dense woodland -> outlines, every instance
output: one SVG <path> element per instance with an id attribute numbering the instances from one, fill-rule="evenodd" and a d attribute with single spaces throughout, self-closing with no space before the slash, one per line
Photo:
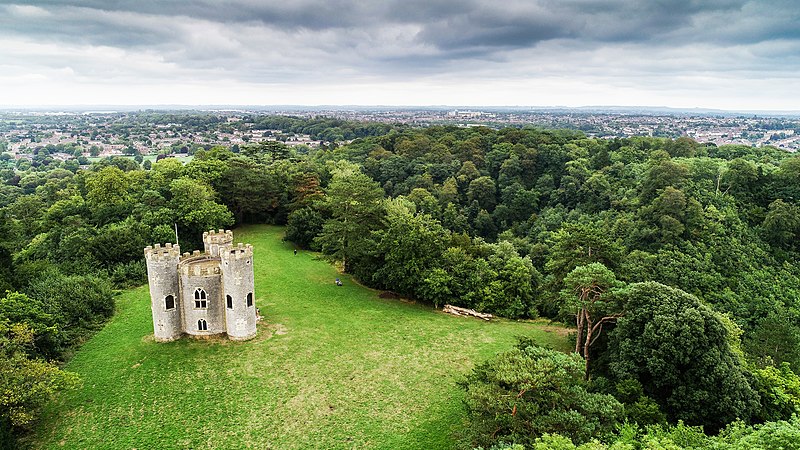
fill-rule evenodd
<path id="1" fill-rule="evenodd" d="M 37 409 L 57 391 L 77 381 L 57 367 L 113 310 L 113 290 L 145 282 L 142 248 L 156 242 L 173 242 L 177 223 L 183 251 L 199 248 L 202 231 L 248 223 L 287 224 L 287 240 L 324 253 L 363 283 L 437 306 L 448 303 L 515 319 L 545 317 L 574 326 L 575 354 L 567 355 L 540 348 L 527 341 L 475 369 L 463 382 L 468 421 L 459 437 L 465 447 L 569 448 L 590 442 L 586 448 L 638 448 L 639 442 L 699 448 L 746 448 L 753 443 L 800 437 L 800 290 L 800 157 L 778 149 L 707 145 L 683 138 L 590 139 L 578 132 L 511 128 L 406 127 L 268 116 L 260 126 L 311 134 L 334 144 L 294 149 L 275 141 L 232 148 L 199 148 L 187 165 L 168 157 L 144 168 L 131 158 L 115 157 L 95 163 L 85 170 L 44 157 L 30 165 L 2 157 L 0 197 L 0 284 L 7 292 L 0 302 L 0 433 L 20 432 L 34 424 Z"/>

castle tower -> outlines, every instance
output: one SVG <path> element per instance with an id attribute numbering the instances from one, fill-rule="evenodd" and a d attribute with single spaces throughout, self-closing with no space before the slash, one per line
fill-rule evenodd
<path id="1" fill-rule="evenodd" d="M 184 331 L 188 334 L 195 337 L 202 337 L 225 333 L 225 312 L 221 279 L 222 275 L 218 257 L 214 258 L 210 255 L 196 250 L 191 254 L 185 253 L 180 262 L 181 304 L 185 327 Z"/>
<path id="2" fill-rule="evenodd" d="M 233 235 L 231 230 L 224 230 L 220 229 L 217 233 L 213 230 L 203 233 L 204 252 L 213 257 L 219 257 L 220 254 L 231 247 L 233 242 Z"/>
<path id="3" fill-rule="evenodd" d="M 154 336 L 157 341 L 170 341 L 179 338 L 183 332 L 183 325 L 180 304 L 180 294 L 178 274 L 178 267 L 180 256 L 180 246 L 167 243 L 164 248 L 157 244 L 153 247 L 149 246 L 144 249 L 151 299 L 151 306 L 154 328 Z"/>
<path id="4" fill-rule="evenodd" d="M 254 293 L 253 249 L 251 245 L 244 245 L 240 243 L 237 247 L 231 247 L 220 253 L 223 276 L 223 288 L 225 299 L 225 312 L 227 333 L 230 339 L 237 340 L 245 340 L 256 336 L 256 311 Z"/>

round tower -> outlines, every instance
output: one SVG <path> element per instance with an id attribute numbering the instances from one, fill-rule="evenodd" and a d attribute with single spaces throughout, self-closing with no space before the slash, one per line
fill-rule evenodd
<path id="1" fill-rule="evenodd" d="M 183 330 L 181 314 L 178 269 L 180 254 L 180 246 L 167 243 L 164 248 L 157 244 L 153 247 L 149 246 L 144 249 L 151 299 L 151 306 L 154 328 L 154 336 L 157 341 L 171 341 L 179 338 L 182 334 Z"/>
<path id="2" fill-rule="evenodd" d="M 223 292 L 225 299 L 225 310 L 227 334 L 231 340 L 245 340 L 256 336 L 256 311 L 254 285 L 253 252 L 252 246 L 239 243 L 237 247 L 231 247 L 224 252 L 220 253 L 222 265 Z"/>
<path id="3" fill-rule="evenodd" d="M 220 229 L 217 233 L 213 230 L 203 233 L 204 252 L 213 257 L 219 257 L 220 254 L 231 247 L 233 242 L 233 235 L 231 230 L 224 230 Z"/>

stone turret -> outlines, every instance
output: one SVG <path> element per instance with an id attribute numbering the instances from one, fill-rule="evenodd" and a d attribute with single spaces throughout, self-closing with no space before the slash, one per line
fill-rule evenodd
<path id="1" fill-rule="evenodd" d="M 254 293 L 253 249 L 251 245 L 244 245 L 240 243 L 237 247 L 231 247 L 221 254 L 223 274 L 223 288 L 225 295 L 226 311 L 226 324 L 228 336 L 234 340 L 245 340 L 254 337 L 256 333 L 256 311 Z"/>
<path id="2" fill-rule="evenodd" d="M 203 233 L 204 252 L 213 257 L 218 257 L 220 253 L 231 246 L 233 242 L 233 235 L 231 230 L 224 230 L 220 229 L 217 233 L 213 230 Z"/>
<path id="3" fill-rule="evenodd" d="M 153 247 L 149 246 L 144 249 L 148 275 L 151 300 L 151 305 L 154 327 L 154 336 L 157 341 L 170 341 L 179 338 L 183 332 L 183 325 L 180 304 L 180 288 L 178 276 L 178 268 L 180 257 L 180 246 L 167 243 L 163 248 L 158 243 Z"/>

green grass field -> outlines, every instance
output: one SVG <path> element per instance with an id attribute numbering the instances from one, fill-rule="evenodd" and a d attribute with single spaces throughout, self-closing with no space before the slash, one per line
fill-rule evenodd
<path id="1" fill-rule="evenodd" d="M 542 344 L 561 349 L 568 347 L 563 328 L 531 323 L 498 320 L 490 323 L 471 318 L 453 317 L 426 306 L 378 297 L 379 292 L 359 286 L 314 254 L 302 251 L 293 257 L 291 244 L 281 242 L 282 227 L 252 226 L 235 231 L 235 240 L 252 243 L 255 248 L 256 303 L 265 319 L 259 326 L 259 336 L 248 342 L 182 340 L 165 344 L 154 343 L 147 285 L 119 295 L 117 312 L 110 322 L 78 351 L 66 368 L 79 374 L 83 384 L 49 406 L 29 443 L 35 448 L 90 448 L 149 449 L 187 448 L 270 449 L 303 448 L 452 448 L 453 428 L 463 420 L 460 389 L 455 384 L 477 363 L 511 347 L 517 335 L 529 335 Z M 338 275 L 345 284 L 341 288 L 332 283 Z"/>

